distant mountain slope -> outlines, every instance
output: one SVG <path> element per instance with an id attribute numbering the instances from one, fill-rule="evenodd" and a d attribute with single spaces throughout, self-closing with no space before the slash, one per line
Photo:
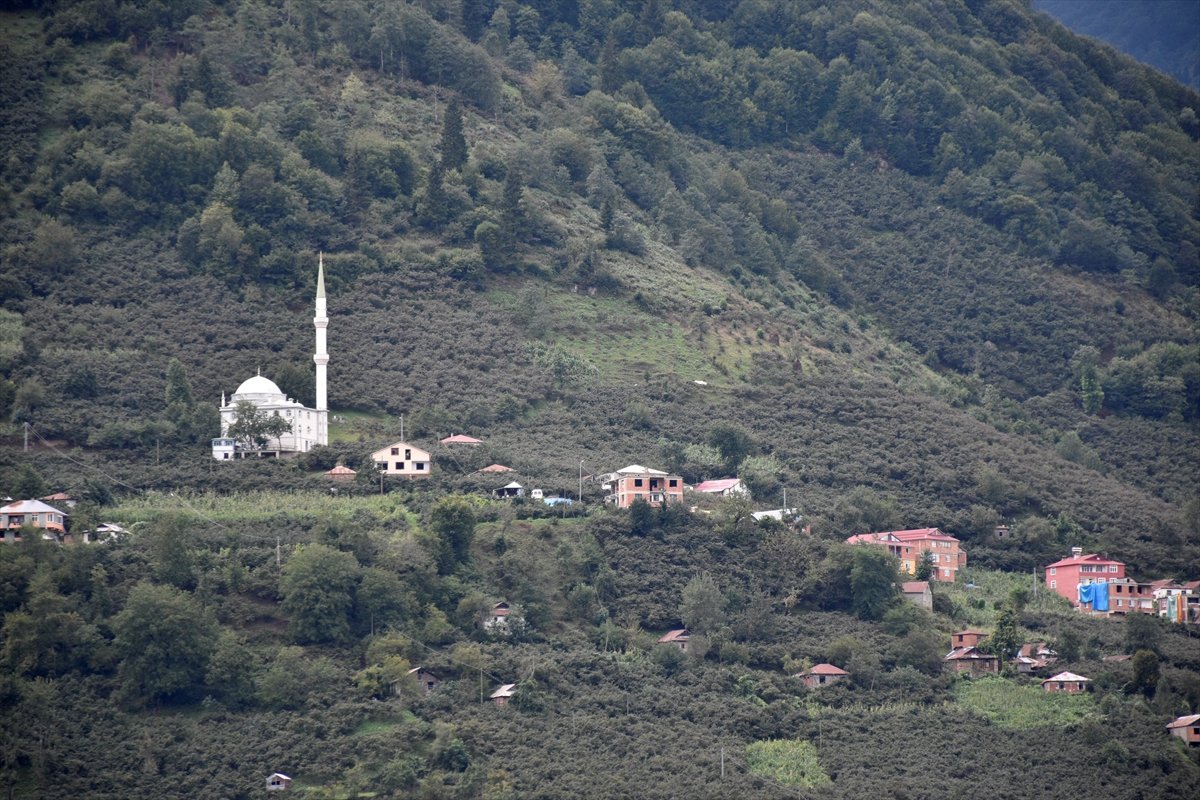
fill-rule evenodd
<path id="1" fill-rule="evenodd" d="M 1200 90 L 1200 11 L 1192 0 L 1034 0 L 1033 7 L 1054 17 L 1075 32 L 1107 42 L 1133 57 L 1163 71 L 1194 89 Z"/>

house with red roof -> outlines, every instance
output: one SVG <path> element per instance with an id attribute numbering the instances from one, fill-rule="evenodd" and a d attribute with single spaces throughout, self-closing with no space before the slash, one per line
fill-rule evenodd
<path id="1" fill-rule="evenodd" d="M 722 478 L 724 479 L 709 480 L 699 483 L 691 488 L 695 492 L 725 497 L 736 495 L 750 499 L 750 490 L 737 478 Z"/>
<path id="2" fill-rule="evenodd" d="M 657 640 L 657 644 L 664 644 L 673 645 L 685 653 L 688 648 L 688 644 L 690 637 L 689 632 L 685 629 L 676 629 L 668 632 Z"/>
<path id="3" fill-rule="evenodd" d="M 1078 694 L 1087 691 L 1090 679 L 1086 677 L 1069 672 L 1063 672 L 1041 681 L 1043 690 L 1050 693 Z"/>
<path id="4" fill-rule="evenodd" d="M 905 599 L 919 606 L 928 610 L 932 610 L 932 595 L 930 586 L 928 581 L 909 581 L 901 583 L 901 591 Z"/>
<path id="5" fill-rule="evenodd" d="M 476 446 L 482 444 L 482 440 L 462 434 L 455 434 L 439 440 L 439 443 L 444 446 L 451 445 L 461 445 Z"/>
<path id="6" fill-rule="evenodd" d="M 958 674 L 964 674 L 970 677 L 977 677 L 999 673 L 999 660 L 997 656 L 983 652 L 977 647 L 969 646 L 953 648 L 943 659 L 943 663 L 946 668 Z"/>
<path id="7" fill-rule="evenodd" d="M 816 688 L 841 681 L 848 676 L 848 672 L 834 665 L 826 663 L 821 663 L 796 675 L 807 688 Z"/>
<path id="8" fill-rule="evenodd" d="M 357 475 L 356 471 L 339 462 L 335 467 L 329 470 L 324 473 L 328 479 L 339 482 L 350 482 L 354 481 Z"/>
<path id="9" fill-rule="evenodd" d="M 956 580 L 958 570 L 966 566 L 967 559 L 958 539 L 935 528 L 859 534 L 846 538 L 848 544 L 866 544 L 884 547 L 900 560 L 902 571 L 914 576 L 923 558 L 928 555 L 931 560 L 933 570 L 930 577 L 934 580 L 952 582 Z"/>
<path id="10" fill-rule="evenodd" d="M 1166 726 L 1169 734 L 1179 738 L 1192 747 L 1200 747 L 1200 713 L 1191 715 L 1178 717 Z"/>
<path id="11" fill-rule="evenodd" d="M 1048 565 L 1045 569 L 1045 581 L 1047 588 L 1068 600 L 1079 610 L 1091 613 L 1115 613 L 1116 592 L 1110 591 L 1110 581 L 1125 586 L 1125 564 L 1098 554 L 1084 554 L 1081 547 L 1073 547 L 1071 556 Z M 1126 606 L 1122 606 L 1121 614 L 1131 610 Z"/>

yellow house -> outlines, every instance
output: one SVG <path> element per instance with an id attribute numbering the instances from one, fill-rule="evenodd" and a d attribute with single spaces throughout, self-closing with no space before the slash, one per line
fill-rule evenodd
<path id="1" fill-rule="evenodd" d="M 400 441 L 376 451 L 371 455 L 376 470 L 388 475 L 400 476 L 410 478 L 419 478 L 428 477 L 431 471 L 430 453 L 406 442 Z"/>

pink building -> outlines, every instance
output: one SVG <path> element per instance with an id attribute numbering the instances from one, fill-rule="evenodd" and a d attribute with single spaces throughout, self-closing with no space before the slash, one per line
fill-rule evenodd
<path id="1" fill-rule="evenodd" d="M 965 567 L 967 562 L 966 552 L 961 550 L 959 540 L 942 532 L 936 528 L 906 530 L 863 534 L 849 537 L 846 542 L 850 544 L 869 544 L 883 546 L 901 561 L 901 570 L 913 576 L 926 553 L 930 557 L 933 569 L 930 579 L 949 582 L 955 581 L 958 569 Z"/>
<path id="2" fill-rule="evenodd" d="M 619 508 L 627 508 L 639 499 L 653 506 L 659 506 L 681 503 L 683 499 L 683 481 L 681 477 L 635 464 L 618 471 L 609 476 L 607 481 L 608 493 L 604 501 Z"/>

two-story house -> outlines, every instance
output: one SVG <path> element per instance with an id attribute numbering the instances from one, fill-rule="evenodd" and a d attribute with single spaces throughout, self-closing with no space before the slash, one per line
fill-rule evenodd
<path id="1" fill-rule="evenodd" d="M 609 489 L 604 501 L 619 508 L 627 508 L 639 499 L 653 506 L 659 506 L 682 503 L 684 482 L 680 476 L 634 464 L 607 476 L 606 484 Z"/>
<path id="2" fill-rule="evenodd" d="M 429 477 L 431 470 L 430 453 L 401 440 L 374 452 L 371 457 L 377 471 L 390 475 L 412 478 L 420 478 Z"/>

